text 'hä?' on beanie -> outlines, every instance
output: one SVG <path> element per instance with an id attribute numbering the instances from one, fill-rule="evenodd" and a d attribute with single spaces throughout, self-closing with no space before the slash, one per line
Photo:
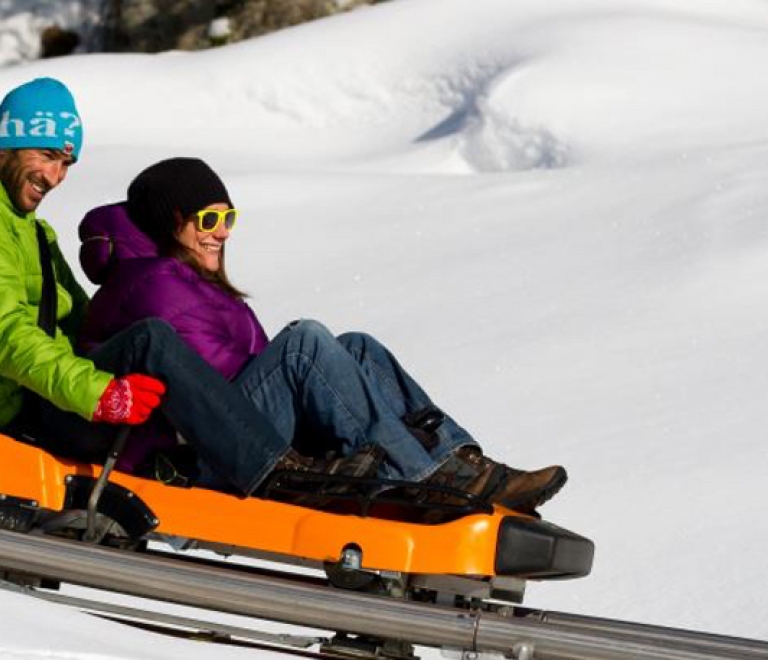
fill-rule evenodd
<path id="1" fill-rule="evenodd" d="M 0 149 L 55 149 L 70 155 L 76 160 L 79 156 L 82 144 L 82 123 L 71 93 L 64 84 L 54 78 L 37 78 L 10 91 L 0 103 Z"/>
<path id="2" fill-rule="evenodd" d="M 142 171 L 131 183 L 128 190 L 127 208 L 132 221 L 147 235 L 162 246 L 177 229 L 174 213 L 177 210 L 182 218 L 187 218 L 193 213 L 213 204 L 223 203 L 233 207 L 225 185 L 214 171 L 202 159 L 178 157 L 158 162 Z"/>

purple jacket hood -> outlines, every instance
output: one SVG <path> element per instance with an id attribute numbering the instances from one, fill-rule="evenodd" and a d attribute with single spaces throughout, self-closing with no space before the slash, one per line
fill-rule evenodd
<path id="1" fill-rule="evenodd" d="M 87 277 L 95 284 L 102 284 L 106 281 L 110 268 L 122 260 L 143 257 L 157 257 L 158 253 L 154 242 L 141 231 L 129 218 L 125 202 L 98 207 L 88 212 L 83 219 L 79 228 L 79 237 L 81 241 L 80 256 L 80 263 Z"/>

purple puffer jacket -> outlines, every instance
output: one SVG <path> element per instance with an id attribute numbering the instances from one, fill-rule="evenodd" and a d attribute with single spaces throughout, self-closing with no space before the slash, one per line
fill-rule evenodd
<path id="1" fill-rule="evenodd" d="M 131 222 L 122 203 L 95 208 L 81 222 L 79 233 L 81 241 L 80 260 L 83 270 L 92 282 L 102 285 L 91 302 L 81 338 L 82 347 L 87 352 L 137 321 L 152 317 L 166 320 L 188 344 L 227 379 L 232 380 L 240 371 L 250 356 L 260 353 L 267 345 L 268 339 L 260 323 L 248 305 L 201 278 L 193 269 L 175 259 L 158 257 L 155 244 Z M 150 434 L 147 428 L 144 433 L 135 433 L 118 467 L 131 472 L 149 452 L 172 441 L 168 432 Z"/>

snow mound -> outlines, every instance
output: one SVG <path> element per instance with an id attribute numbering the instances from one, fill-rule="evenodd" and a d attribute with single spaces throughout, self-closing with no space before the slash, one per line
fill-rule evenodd
<path id="1" fill-rule="evenodd" d="M 508 99 L 514 98 L 516 71 L 504 72 L 500 80 L 495 80 L 485 89 L 481 89 L 471 100 L 467 108 L 461 110 L 452 120 L 461 124 L 458 145 L 458 151 L 472 169 L 478 172 L 496 172 L 565 167 L 568 161 L 569 147 L 549 130 L 541 126 L 527 124 L 516 117 Z"/>

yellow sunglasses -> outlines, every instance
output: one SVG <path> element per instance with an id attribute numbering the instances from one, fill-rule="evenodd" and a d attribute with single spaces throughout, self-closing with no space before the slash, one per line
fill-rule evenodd
<path id="1" fill-rule="evenodd" d="M 218 210 L 212 209 L 204 209 L 196 212 L 197 222 L 197 228 L 200 232 L 211 233 L 215 232 L 223 222 L 227 230 L 233 230 L 239 212 L 235 209 Z"/>

